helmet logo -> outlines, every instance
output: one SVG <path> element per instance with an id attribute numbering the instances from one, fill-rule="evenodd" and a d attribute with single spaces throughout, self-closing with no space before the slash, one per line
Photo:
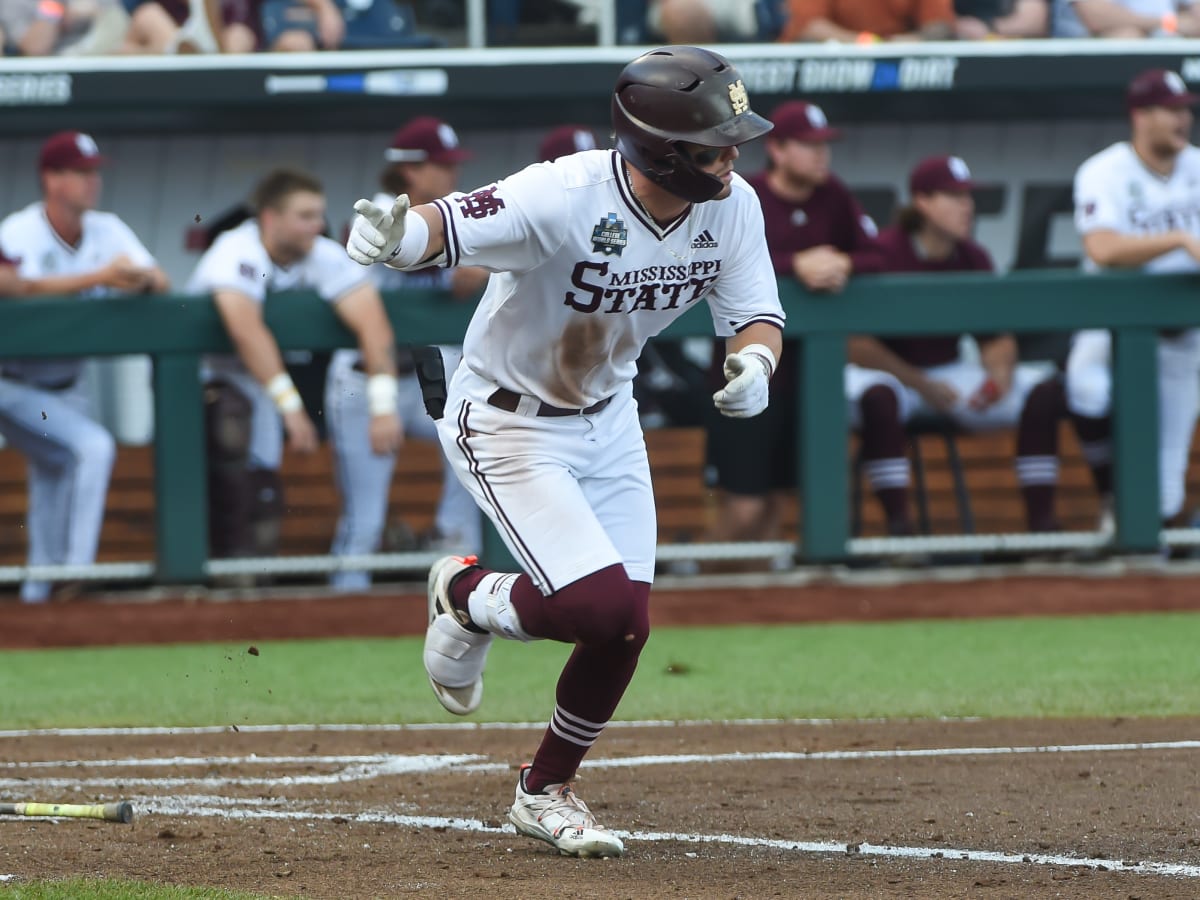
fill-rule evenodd
<path id="1" fill-rule="evenodd" d="M 730 100 L 734 114 L 738 115 L 749 111 L 749 98 L 743 82 L 740 79 L 728 86 Z"/>

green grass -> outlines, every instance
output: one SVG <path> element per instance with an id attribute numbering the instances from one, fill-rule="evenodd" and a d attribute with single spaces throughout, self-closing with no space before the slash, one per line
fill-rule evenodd
<path id="1" fill-rule="evenodd" d="M 70 879 L 61 881 L 40 881 L 36 883 L 0 886 L 0 892 L 15 900 L 105 900 L 248 900 L 265 896 L 210 888 L 193 888 L 150 884 L 126 880 L 92 879 Z"/>
<path id="2" fill-rule="evenodd" d="M 618 718 L 910 717 L 965 716 L 1000 717 L 1164 716 L 1200 714 L 1200 614 L 1140 615 L 656 630 L 644 652 L 637 676 L 618 712 Z M 256 642 L 260 655 L 250 655 L 248 643 L 3 652 L 0 656 L 0 728 L 124 725 L 240 725 L 261 723 L 453 721 L 434 701 L 421 666 L 419 639 Z M 490 659 L 485 700 L 476 721 L 542 721 L 553 706 L 553 685 L 569 648 L 545 642 L 523 645 L 497 641 Z"/>

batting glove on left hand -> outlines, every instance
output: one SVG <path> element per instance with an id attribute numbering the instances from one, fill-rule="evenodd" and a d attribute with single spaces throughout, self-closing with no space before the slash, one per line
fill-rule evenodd
<path id="1" fill-rule="evenodd" d="M 759 354 L 743 352 L 728 355 L 724 363 L 724 374 L 728 381 L 724 388 L 713 395 L 714 404 L 721 414 L 735 418 L 748 418 L 759 414 L 767 408 L 769 399 L 769 375 L 770 363 Z"/>
<path id="2" fill-rule="evenodd" d="M 409 196 L 401 193 L 395 200 L 390 210 L 386 210 L 369 200 L 360 198 L 353 207 L 357 213 L 348 238 L 346 248 L 350 258 L 362 265 L 384 262 L 394 257 L 399 248 L 405 233 L 405 220 L 409 207 Z"/>

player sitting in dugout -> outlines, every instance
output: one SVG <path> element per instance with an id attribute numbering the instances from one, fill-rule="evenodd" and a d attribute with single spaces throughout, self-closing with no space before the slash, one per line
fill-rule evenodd
<path id="1" fill-rule="evenodd" d="M 908 499 L 910 476 L 905 425 L 916 416 L 943 415 L 968 432 L 1015 427 L 1027 395 L 1041 377 L 1041 368 L 1017 364 L 1017 343 L 1010 333 L 975 336 L 981 353 L 978 361 L 961 358 L 958 335 L 877 338 L 858 334 L 849 340 L 845 387 L 851 423 L 860 433 L 864 471 L 884 510 L 889 535 L 914 534 Z M 965 162 L 957 157 L 938 156 L 925 159 L 910 172 L 910 204 L 899 212 L 896 224 L 882 231 L 878 239 L 887 272 L 994 271 L 989 253 L 971 238 L 974 222 L 973 180 Z"/>

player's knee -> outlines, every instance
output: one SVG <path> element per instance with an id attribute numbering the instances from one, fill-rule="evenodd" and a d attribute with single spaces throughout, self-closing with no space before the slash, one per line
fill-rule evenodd
<path id="1" fill-rule="evenodd" d="M 643 590 L 640 583 L 631 582 L 622 565 L 614 565 L 593 573 L 557 593 L 552 602 L 573 619 L 571 630 L 579 643 L 588 646 L 610 645 L 616 642 L 627 645 L 632 652 L 638 652 L 648 636 L 648 586 Z"/>
<path id="2" fill-rule="evenodd" d="M 860 405 L 864 427 L 871 425 L 890 424 L 899 421 L 899 401 L 897 395 L 890 386 L 879 384 L 867 389 L 860 398 Z"/>
<path id="3" fill-rule="evenodd" d="M 1022 426 L 1037 424 L 1055 424 L 1066 415 L 1066 401 L 1065 390 L 1060 378 L 1054 377 L 1037 384 L 1029 393 L 1023 409 L 1021 422 Z"/>
<path id="4" fill-rule="evenodd" d="M 104 427 L 98 425 L 89 429 L 82 437 L 76 450 L 77 456 L 97 474 L 103 473 L 106 477 L 114 465 L 116 454 L 116 443 L 114 438 Z"/>

